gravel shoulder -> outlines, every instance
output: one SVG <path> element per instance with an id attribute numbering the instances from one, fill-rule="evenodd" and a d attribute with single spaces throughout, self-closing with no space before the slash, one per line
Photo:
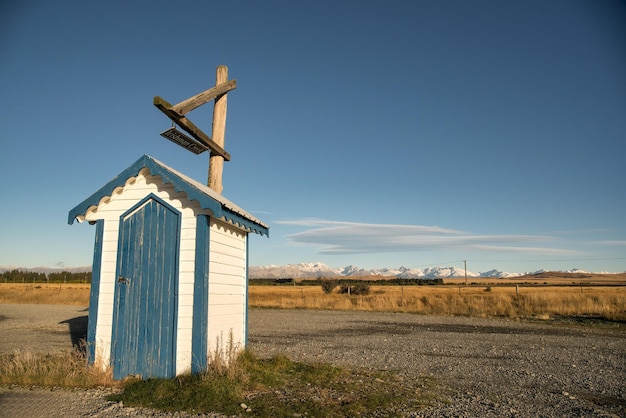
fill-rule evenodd
<path id="1" fill-rule="evenodd" d="M 80 339 L 86 337 L 88 318 L 88 308 L 77 306 L 26 304 L 0 304 L 0 351 L 0 355 L 15 350 L 26 350 L 37 353 L 50 353 L 72 348 L 72 344 L 78 344 Z"/>
<path id="2" fill-rule="evenodd" d="M 250 347 L 259 354 L 268 355 L 283 353 L 297 360 L 316 360 L 349 366 L 398 371 L 407 378 L 432 377 L 439 383 L 444 400 L 431 408 L 417 412 L 415 416 L 429 417 L 452 416 L 542 417 L 579 416 L 626 416 L 626 330 L 624 326 L 537 322 L 459 317 L 437 317 L 387 313 L 313 311 L 252 311 L 250 315 Z"/>
<path id="3" fill-rule="evenodd" d="M 295 360 L 329 362 L 337 365 L 396 371 L 405 379 L 432 378 L 437 386 L 439 400 L 430 407 L 416 411 L 406 411 L 406 416 L 425 417 L 560 417 L 565 416 L 626 417 L 626 327 L 622 324 L 597 324 L 566 322 L 540 322 L 458 317 L 436 317 L 391 313 L 251 309 L 249 313 L 249 348 L 260 356 L 283 354 Z M 85 333 L 87 312 L 84 307 L 37 305 L 0 305 L 0 354 L 26 348 L 39 353 L 71 348 L 72 342 Z M 0 416 L 163 416 L 189 416 L 185 414 L 156 414 L 152 411 L 122 407 L 105 401 L 106 392 L 99 390 L 55 390 L 0 387 Z"/>

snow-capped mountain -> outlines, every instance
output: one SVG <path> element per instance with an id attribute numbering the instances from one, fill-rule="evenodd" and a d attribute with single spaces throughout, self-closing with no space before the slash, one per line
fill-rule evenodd
<path id="1" fill-rule="evenodd" d="M 251 266 L 249 269 L 249 278 L 268 278 L 272 279 L 287 278 L 320 277 L 332 277 L 346 275 L 342 273 L 342 269 L 334 269 L 322 263 L 301 263 L 297 264 L 291 264 L 280 266 L 273 265 L 265 266 Z"/>
<path id="2" fill-rule="evenodd" d="M 479 277 L 492 278 L 500 278 L 513 277 L 520 276 L 520 274 L 514 273 L 503 272 L 496 269 L 493 269 L 488 271 L 480 273 Z"/>
<path id="3" fill-rule="evenodd" d="M 412 269 L 404 267 L 395 268 L 365 269 L 352 265 L 341 268 L 332 268 L 323 263 L 308 263 L 290 264 L 279 266 L 274 265 L 264 266 L 251 266 L 249 269 L 249 278 L 253 279 L 266 278 L 270 279 L 287 278 L 312 278 L 346 276 L 378 276 L 404 278 L 418 278 L 429 279 L 442 278 L 465 277 L 465 270 L 455 267 L 450 266 L 446 267 L 431 267 L 423 269 Z M 493 269 L 485 273 L 467 272 L 467 277 L 493 277 L 498 278 L 516 276 L 516 274 L 512 274 Z"/>
<path id="4" fill-rule="evenodd" d="M 425 279 L 448 278 L 460 278 L 465 277 L 465 270 L 454 266 L 440 267 L 430 267 L 423 269 L 402 267 L 396 268 L 365 269 L 352 265 L 341 268 L 333 268 L 321 262 L 311 263 L 288 264 L 280 266 L 274 265 L 249 267 L 249 279 L 256 279 L 313 278 L 328 277 L 354 277 L 377 276 L 408 279 L 417 278 Z M 55 268 L 45 267 L 27 268 L 11 266 L 0 266 L 0 273 L 12 270 L 28 271 L 48 274 L 50 273 L 66 271 L 75 273 L 91 271 L 91 266 L 77 267 L 60 267 Z M 553 274 L 554 272 L 542 269 L 533 272 L 515 273 L 504 272 L 496 269 L 478 273 L 467 271 L 467 278 L 483 277 L 488 278 L 504 278 L 528 275 Z M 575 268 L 569 270 L 561 271 L 561 273 L 578 274 L 613 274 L 605 271 L 595 273 Z"/>

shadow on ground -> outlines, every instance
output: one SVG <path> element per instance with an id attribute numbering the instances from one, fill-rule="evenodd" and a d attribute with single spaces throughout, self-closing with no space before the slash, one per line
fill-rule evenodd
<path id="1" fill-rule="evenodd" d="M 88 320 L 88 316 L 80 316 L 60 322 L 60 324 L 68 324 L 70 335 L 71 340 L 73 348 L 85 352 L 85 342 L 87 338 Z"/>

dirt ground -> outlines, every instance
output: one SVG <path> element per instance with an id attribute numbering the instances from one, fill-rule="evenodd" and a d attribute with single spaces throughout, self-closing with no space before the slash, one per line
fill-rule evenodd
<path id="1" fill-rule="evenodd" d="M 251 309 L 249 313 L 249 348 L 258 355 L 267 356 L 283 354 L 297 361 L 322 361 L 344 366 L 400 371 L 406 379 L 430 376 L 440 385 L 443 401 L 423 410 L 410 412 L 405 416 L 424 417 L 470 416 L 519 417 L 535 416 L 626 417 L 626 328 L 620 323 L 592 323 L 572 321 L 550 322 L 479 318 L 426 316 L 394 313 Z M 36 352 L 51 352 L 68 349 L 86 335 L 87 311 L 85 307 L 45 305 L 0 305 L 0 354 L 26 349 Z M 182 413 L 170 414 L 122 407 L 105 401 L 106 391 L 0 387 L 0 417 L 120 417 L 125 416 L 188 417 Z"/>

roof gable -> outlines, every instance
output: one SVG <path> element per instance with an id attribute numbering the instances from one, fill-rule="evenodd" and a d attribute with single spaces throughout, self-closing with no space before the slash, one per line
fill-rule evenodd
<path id="1" fill-rule="evenodd" d="M 72 224 L 77 217 L 85 214 L 91 206 L 97 206 L 103 197 L 110 196 L 117 187 L 123 187 L 129 178 L 137 176 L 142 169 L 147 168 L 153 176 L 159 176 L 164 183 L 171 183 L 176 191 L 186 193 L 189 200 L 197 200 L 202 208 L 211 210 L 216 218 L 221 218 L 246 230 L 263 235 L 269 236 L 269 227 L 261 221 L 210 188 L 171 168 L 148 155 L 144 155 L 129 167 L 89 197 L 69 211 L 68 223 Z"/>

